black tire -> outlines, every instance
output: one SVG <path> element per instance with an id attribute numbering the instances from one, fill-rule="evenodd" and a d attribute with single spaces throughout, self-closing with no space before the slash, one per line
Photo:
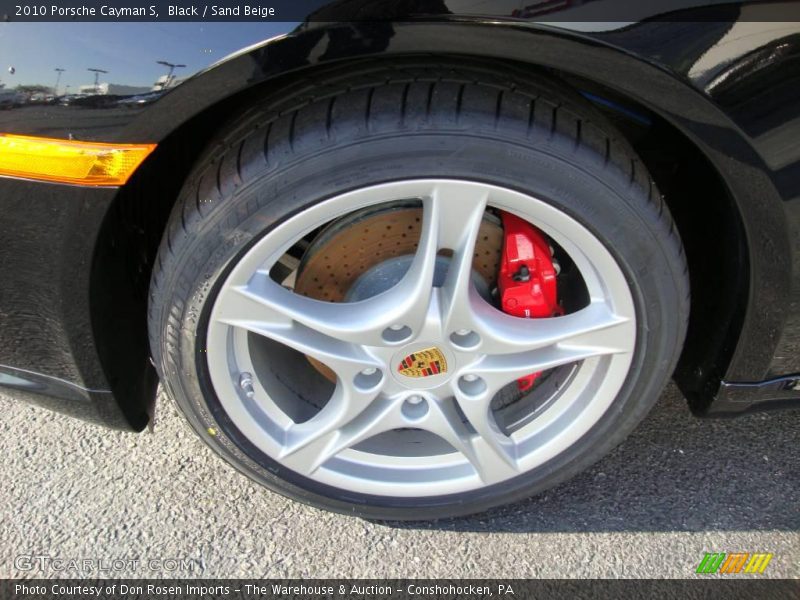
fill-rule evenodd
<path id="1" fill-rule="evenodd" d="M 360 63 L 330 73 L 315 85 L 297 84 L 277 100 L 265 100 L 223 128 L 187 180 L 171 216 L 153 275 L 149 311 L 150 339 L 154 360 L 167 392 L 202 439 L 237 469 L 279 494 L 325 509 L 379 519 L 428 519 L 473 513 L 528 497 L 577 474 L 621 442 L 651 408 L 671 374 L 682 346 L 690 307 L 687 267 L 677 230 L 652 180 L 633 150 L 595 109 L 577 94 L 538 73 L 490 63 L 460 64 L 411 59 L 395 64 Z M 589 228 L 615 256 L 630 286 L 636 310 L 638 330 L 632 368 L 614 403 L 593 429 L 569 449 L 538 468 L 502 484 L 459 495 L 419 499 L 378 497 L 341 491 L 297 475 L 256 450 L 226 417 L 211 385 L 203 360 L 205 326 L 218 284 L 240 256 L 275 224 L 328 196 L 369 184 L 419 177 L 461 177 L 524 191 L 551 203 Z"/>

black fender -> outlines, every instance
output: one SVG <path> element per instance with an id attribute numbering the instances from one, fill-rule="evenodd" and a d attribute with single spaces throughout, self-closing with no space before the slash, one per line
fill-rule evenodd
<path id="1" fill-rule="evenodd" d="M 791 290 L 792 266 L 791 232 L 787 225 L 784 202 L 771 177 L 770 170 L 746 133 L 713 99 L 680 74 L 646 56 L 637 55 L 587 35 L 523 23 L 450 19 L 436 22 L 360 23 L 341 25 L 314 24 L 252 47 L 198 74 L 153 105 L 119 133 L 119 141 L 162 141 L 178 124 L 176 113 L 186 121 L 212 106 L 258 88 L 279 94 L 269 85 L 288 76 L 312 77 L 314 72 L 336 62 L 368 58 L 385 59 L 411 54 L 442 54 L 513 61 L 570 74 L 612 90 L 657 114 L 686 136 L 714 166 L 739 210 L 747 241 L 746 286 L 738 308 L 725 328 L 728 334 L 687 377 L 687 389 L 713 393 L 722 378 L 729 381 L 759 381 L 766 375 L 787 316 Z"/>

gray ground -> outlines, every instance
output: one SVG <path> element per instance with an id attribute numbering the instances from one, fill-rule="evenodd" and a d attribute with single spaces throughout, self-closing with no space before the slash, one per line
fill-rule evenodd
<path id="1" fill-rule="evenodd" d="M 24 557 L 37 554 L 60 559 L 140 559 L 137 569 L 100 573 L 115 576 L 386 577 L 690 577 L 705 551 L 771 552 L 775 555 L 764 576 L 800 578 L 800 412 L 762 414 L 736 420 L 704 421 L 692 418 L 678 392 L 671 387 L 653 412 L 628 441 L 586 473 L 540 497 L 477 517 L 434 523 L 392 526 L 321 512 L 272 494 L 234 472 L 193 436 L 168 401 L 160 399 L 155 432 L 136 435 L 111 432 L 0 397 L 0 446 L 3 492 L 0 496 L 0 577 L 59 575 L 55 568 L 27 570 Z M 192 558 L 181 567 L 163 559 Z M 68 569 L 67 575 L 92 574 Z"/>

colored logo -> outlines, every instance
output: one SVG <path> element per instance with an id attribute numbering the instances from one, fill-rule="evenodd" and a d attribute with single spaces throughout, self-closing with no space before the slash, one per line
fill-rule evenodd
<path id="1" fill-rule="evenodd" d="M 774 555 L 770 553 L 705 553 L 704 557 L 696 569 L 696 573 L 702 573 L 706 574 L 717 573 L 725 574 L 748 573 L 763 573 Z"/>
<path id="2" fill-rule="evenodd" d="M 407 377 L 417 378 L 426 377 L 447 372 L 447 364 L 444 356 L 440 350 L 436 347 L 432 347 L 417 351 L 405 357 L 398 366 L 398 372 Z"/>

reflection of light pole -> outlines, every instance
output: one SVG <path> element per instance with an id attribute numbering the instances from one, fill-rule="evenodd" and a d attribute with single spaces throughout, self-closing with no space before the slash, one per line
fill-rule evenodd
<path id="1" fill-rule="evenodd" d="M 171 84 L 174 70 L 177 68 L 184 68 L 187 66 L 183 64 L 174 64 L 167 61 L 161 61 L 157 61 L 157 65 L 158 64 L 165 66 L 169 68 L 166 78 L 165 83 L 162 89 L 167 89 Z"/>
<path id="2" fill-rule="evenodd" d="M 54 69 L 57 73 L 57 77 L 54 91 L 54 95 L 58 97 L 58 89 L 62 73 L 66 70 L 62 68 L 56 68 Z"/>
<path id="3" fill-rule="evenodd" d="M 94 90 L 95 94 L 99 94 L 99 74 L 103 73 L 107 75 L 108 71 L 100 69 L 94 68 L 87 68 L 88 71 L 95 73 L 94 78 Z"/>

